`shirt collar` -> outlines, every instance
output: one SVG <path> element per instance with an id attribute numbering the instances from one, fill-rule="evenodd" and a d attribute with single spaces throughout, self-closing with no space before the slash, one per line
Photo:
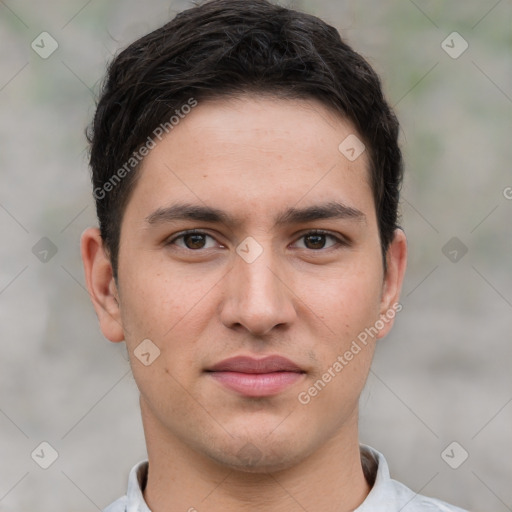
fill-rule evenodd
<path id="1" fill-rule="evenodd" d="M 373 486 L 366 500 L 353 512 L 374 512 L 378 510 L 382 512 L 395 512 L 399 510 L 406 512 L 411 512 L 429 510 L 443 512 L 466 512 L 461 509 L 451 506 L 440 501 L 423 497 L 391 478 L 388 465 L 383 455 L 369 446 L 361 445 L 360 449 L 363 468 L 367 481 Z M 133 467 L 130 473 L 125 509 L 126 512 L 151 512 L 146 503 L 143 496 L 143 490 L 146 484 L 148 471 L 148 461 L 142 461 Z"/>
<path id="2" fill-rule="evenodd" d="M 148 461 L 141 461 L 133 467 L 130 472 L 127 495 L 126 512 L 151 512 L 146 503 L 143 496 L 143 490 L 146 484 L 148 471 Z"/>

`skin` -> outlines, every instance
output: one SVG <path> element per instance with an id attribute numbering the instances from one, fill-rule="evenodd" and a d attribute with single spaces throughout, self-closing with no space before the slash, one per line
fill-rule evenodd
<path id="1" fill-rule="evenodd" d="M 358 442 L 358 400 L 367 378 L 377 339 L 386 335 L 394 322 L 388 319 L 383 328 L 307 405 L 299 402 L 298 395 L 312 386 L 363 331 L 377 321 L 398 303 L 406 262 L 406 235 L 397 229 L 386 255 L 388 270 L 384 273 L 376 214 L 369 179 L 366 151 L 352 163 L 337 149 L 340 142 L 355 131 L 352 125 L 316 101 L 273 99 L 269 97 L 243 96 L 200 103 L 146 157 L 122 220 L 117 283 L 97 229 L 91 227 L 82 235 L 82 252 L 87 284 L 104 335 L 113 342 L 126 341 L 135 380 L 138 386 L 150 468 L 144 496 L 151 510 L 266 511 L 351 511 L 362 503 L 370 490 L 362 471 Z M 274 396 L 256 398 L 243 396 L 220 385 L 204 370 L 227 358 L 243 354 L 257 358 L 276 354 L 286 356 L 305 370 L 297 382 Z M 276 225 L 275 219 L 288 208 L 303 208 L 337 202 L 362 213 L 358 216 L 303 220 Z M 225 222 L 165 218 L 161 210 L 179 203 L 213 207 L 230 216 Z M 161 354 L 147 367 L 133 353 L 143 339 L 151 339 Z M 263 249 L 259 257 L 249 264 L 235 250 L 248 235 Z M 186 229 L 196 229 L 208 236 L 175 238 Z M 314 229 L 328 231 L 327 236 L 305 236 Z"/>

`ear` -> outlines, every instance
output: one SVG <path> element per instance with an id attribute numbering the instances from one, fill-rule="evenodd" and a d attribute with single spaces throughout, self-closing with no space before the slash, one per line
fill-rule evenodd
<path id="1" fill-rule="evenodd" d="M 395 314 L 403 308 L 399 301 L 400 295 L 407 262 L 407 243 L 405 234 L 402 229 L 396 229 L 392 240 L 386 252 L 387 270 L 384 278 L 380 308 L 380 317 L 384 326 L 378 333 L 377 338 L 382 338 L 387 335 L 393 325 Z"/>
<path id="2" fill-rule="evenodd" d="M 106 338 L 113 342 L 119 342 L 124 340 L 124 333 L 121 319 L 120 302 L 117 287 L 113 275 L 113 271 L 109 256 L 105 248 L 98 228 L 87 228 L 81 236 L 81 252 L 84 268 L 87 288 L 98 318 L 102 332 Z"/>

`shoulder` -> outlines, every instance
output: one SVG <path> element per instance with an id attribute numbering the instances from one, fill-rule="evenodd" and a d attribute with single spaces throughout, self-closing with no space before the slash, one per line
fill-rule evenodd
<path id="1" fill-rule="evenodd" d="M 148 469 L 148 461 L 141 461 L 131 469 L 128 479 L 128 486 L 126 495 L 120 498 L 105 508 L 102 512 L 151 512 L 144 501 L 143 490 L 146 484 Z"/>
<path id="2" fill-rule="evenodd" d="M 467 511 L 458 507 L 437 499 L 421 495 L 416 493 L 404 485 L 394 480 L 391 480 L 394 489 L 397 495 L 399 505 L 404 507 L 404 512 L 467 512 Z"/>
<path id="3" fill-rule="evenodd" d="M 399 511 L 408 512 L 468 512 L 460 508 L 436 499 L 420 495 L 401 483 L 391 478 L 386 460 L 382 454 L 367 446 L 361 444 L 361 457 L 367 480 L 374 484 L 367 498 L 355 512 L 373 512 L 377 509 L 381 512 L 395 512 Z"/>
<path id="4" fill-rule="evenodd" d="M 123 497 L 118 499 L 103 510 L 103 512 L 125 512 L 127 508 L 127 497 L 125 496 Z"/>

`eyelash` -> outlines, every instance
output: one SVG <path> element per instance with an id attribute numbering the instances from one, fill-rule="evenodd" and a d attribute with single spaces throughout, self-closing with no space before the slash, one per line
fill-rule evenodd
<path id="1" fill-rule="evenodd" d="M 313 252 L 319 252 L 334 248 L 337 248 L 349 245 L 349 241 L 333 234 L 331 232 L 319 229 L 314 229 L 303 234 L 296 240 L 299 240 L 311 235 L 322 235 L 329 237 L 335 241 L 335 244 L 327 248 L 315 249 L 308 249 Z M 166 241 L 164 245 L 175 245 L 176 240 L 182 239 L 186 236 L 192 234 L 197 234 L 204 235 L 213 239 L 213 236 L 203 231 L 193 229 L 181 232 Z M 191 249 L 184 247 L 179 248 L 192 252 L 199 252 L 205 249 Z"/>

